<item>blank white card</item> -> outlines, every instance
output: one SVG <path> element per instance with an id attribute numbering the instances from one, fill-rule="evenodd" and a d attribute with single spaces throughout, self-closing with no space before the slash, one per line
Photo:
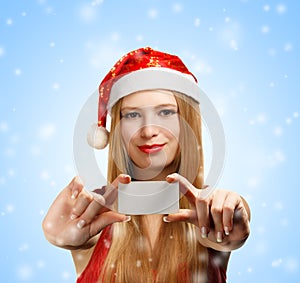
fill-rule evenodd
<path id="1" fill-rule="evenodd" d="M 174 213 L 178 212 L 179 208 L 179 186 L 178 182 L 174 183 L 169 183 L 165 181 L 133 181 L 132 183 L 126 184 L 119 183 L 118 188 L 118 212 L 129 215 L 163 214 L 167 214 Z"/>

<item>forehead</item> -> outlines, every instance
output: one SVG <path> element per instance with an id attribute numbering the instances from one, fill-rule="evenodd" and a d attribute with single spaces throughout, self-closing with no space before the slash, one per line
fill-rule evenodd
<path id="1" fill-rule="evenodd" d="M 152 106 L 166 104 L 170 104 L 177 105 L 177 103 L 174 95 L 171 91 L 163 90 L 146 90 L 144 91 L 140 91 L 129 95 L 123 98 L 122 104 L 122 108 L 129 107 L 140 108 L 138 107 Z"/>

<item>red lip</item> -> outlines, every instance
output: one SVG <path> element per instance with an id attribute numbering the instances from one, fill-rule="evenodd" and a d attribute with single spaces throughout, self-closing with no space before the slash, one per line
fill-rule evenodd
<path id="1" fill-rule="evenodd" d="M 151 145 L 146 145 L 138 146 L 139 149 L 143 152 L 148 154 L 153 153 L 155 153 L 161 151 L 165 145 L 166 144 L 153 144 Z"/>

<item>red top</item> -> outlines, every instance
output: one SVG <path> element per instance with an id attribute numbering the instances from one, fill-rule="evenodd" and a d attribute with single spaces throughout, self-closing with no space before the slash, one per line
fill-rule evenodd
<path id="1" fill-rule="evenodd" d="M 94 250 L 90 260 L 86 268 L 77 279 L 76 283 L 100 283 L 98 280 L 100 275 L 101 267 L 103 265 L 109 250 L 112 237 L 110 225 L 103 230 Z M 226 263 L 223 267 L 222 262 L 222 256 L 223 252 L 216 251 L 208 248 L 208 255 L 209 259 L 208 264 L 208 283 L 226 283 Z"/>

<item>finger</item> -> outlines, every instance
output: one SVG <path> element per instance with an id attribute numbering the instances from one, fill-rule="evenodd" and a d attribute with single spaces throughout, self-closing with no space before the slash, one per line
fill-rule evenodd
<path id="1" fill-rule="evenodd" d="M 206 198 L 203 198 L 201 195 L 201 191 L 203 190 L 198 190 L 198 194 L 196 198 L 195 204 L 197 213 L 198 221 L 198 226 L 200 229 L 202 238 L 207 238 L 210 231 L 210 199 Z"/>
<path id="2" fill-rule="evenodd" d="M 213 194 L 211 203 L 211 207 L 210 209 L 213 222 L 215 229 L 215 235 L 217 242 L 222 242 L 223 240 L 223 207 L 225 200 L 227 196 L 227 192 L 222 191 L 218 190 Z"/>
<path id="3" fill-rule="evenodd" d="M 241 200 L 238 194 L 234 193 L 229 193 L 226 198 L 223 205 L 223 224 L 225 235 L 229 235 L 230 231 L 232 231 L 233 227 L 233 220 L 235 209 L 241 202 Z"/>
<path id="4" fill-rule="evenodd" d="M 163 217 L 163 221 L 167 223 L 172 222 L 184 221 L 197 225 L 197 214 L 195 210 L 187 209 L 180 209 L 179 212 L 171 214 L 168 215 Z"/>
<path id="5" fill-rule="evenodd" d="M 72 199 L 76 199 L 80 193 L 83 189 L 84 186 L 79 176 L 75 176 L 77 177 L 74 177 L 68 186 L 68 187 L 70 191 L 71 197 Z"/>
<path id="6" fill-rule="evenodd" d="M 185 195 L 192 204 L 194 204 L 195 200 L 196 197 L 198 193 L 198 189 L 197 189 L 185 178 L 179 174 L 175 173 L 171 174 L 166 177 L 166 181 L 170 183 L 179 182 L 179 186 L 181 193 Z"/>
<path id="7" fill-rule="evenodd" d="M 103 196 L 105 199 L 105 204 L 107 207 L 111 207 L 112 203 L 113 204 L 117 197 L 117 190 L 119 182 L 125 184 L 126 184 L 130 183 L 131 179 L 131 178 L 129 175 L 125 174 L 120 174 L 111 184 L 106 187 L 106 190 Z"/>
<path id="8" fill-rule="evenodd" d="M 130 183 L 131 179 L 130 175 L 125 174 L 121 174 L 119 175 L 118 175 L 116 179 L 111 183 L 112 186 L 116 188 L 118 187 L 118 183 L 121 182 L 121 183 L 126 184 Z"/>
<path id="9" fill-rule="evenodd" d="M 72 213 L 70 217 L 71 217 L 72 220 L 76 218 L 82 214 L 86 209 L 93 199 L 92 195 L 84 190 L 82 190 L 77 198 L 75 203 L 72 209 Z"/>
<path id="10" fill-rule="evenodd" d="M 99 201 L 93 200 L 87 207 L 82 215 L 80 215 L 80 218 L 77 224 L 78 229 L 79 228 L 83 228 L 85 225 L 90 224 L 95 217 L 100 214 L 100 211 L 103 207 Z"/>

